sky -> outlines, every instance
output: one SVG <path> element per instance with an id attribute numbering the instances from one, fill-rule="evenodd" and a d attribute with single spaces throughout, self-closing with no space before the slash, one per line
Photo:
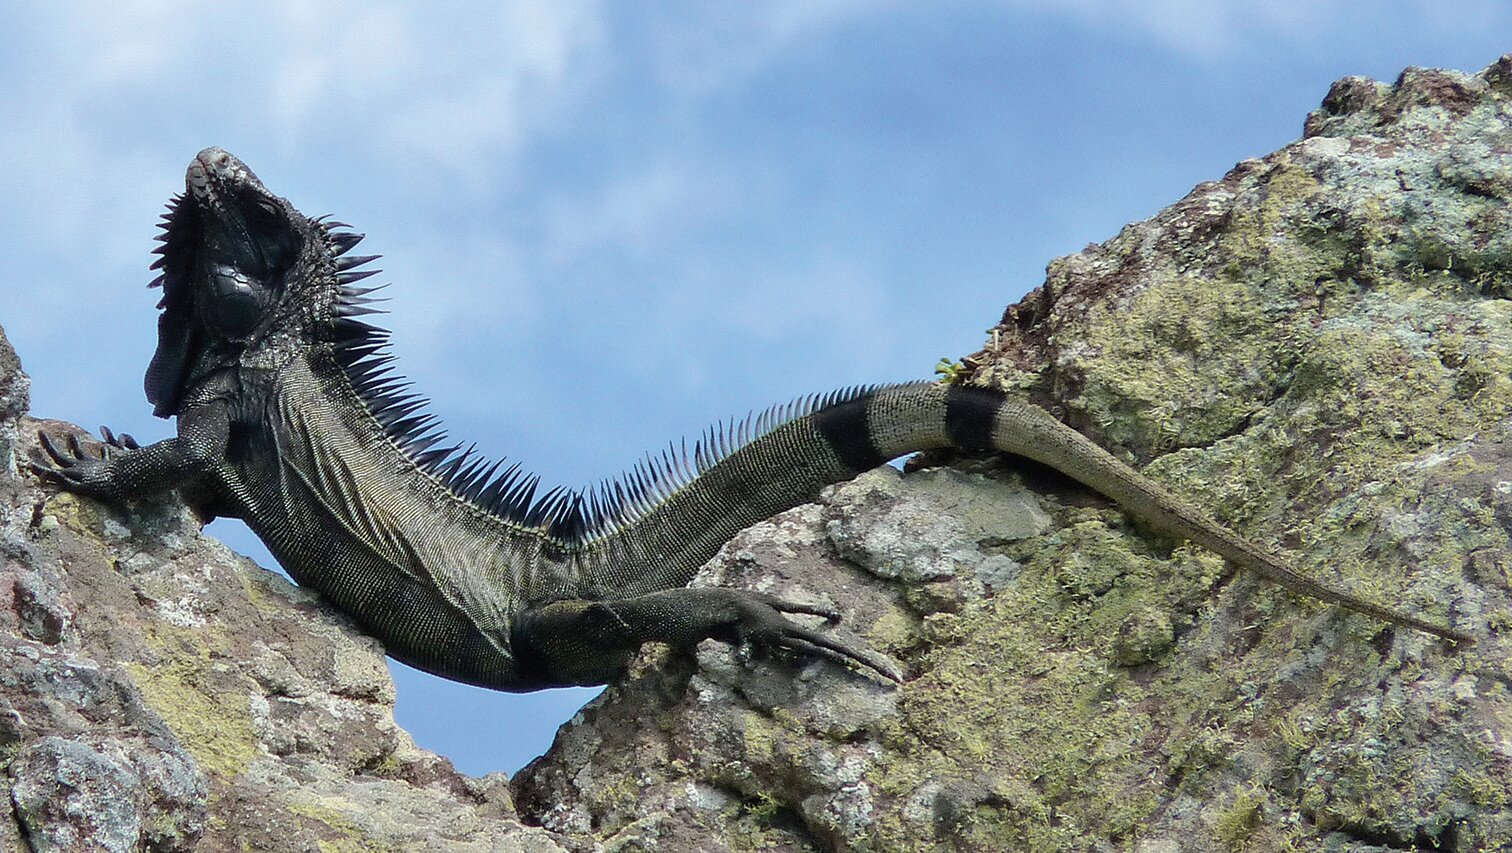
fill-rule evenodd
<path id="1" fill-rule="evenodd" d="M 739 3 L 494 2 L 0 3 L 0 319 L 32 380 L 33 413 L 125 430 L 145 441 L 171 436 L 173 423 L 153 418 L 140 389 L 155 343 L 156 292 L 145 290 L 158 215 L 198 149 L 219 144 L 247 162 L 270 188 L 310 215 L 330 213 L 368 235 L 362 250 L 383 253 L 395 353 L 455 437 L 541 473 L 546 484 L 590 485 L 712 422 L 818 390 L 928 376 L 937 360 L 974 352 L 1006 307 L 1042 281 L 1046 263 L 1154 214 L 1201 182 L 1293 141 L 1334 80 L 1352 74 L 1390 81 L 1407 65 L 1479 70 L 1512 48 L 1512 3 L 1314 0 L 954 0 L 944 3 L 749 0 Z M 514 771 L 548 747 L 554 732 L 594 691 L 509 695 L 454 684 L 395 665 L 400 725 L 466 772 Z M 210 530 L 268 567 L 273 561 L 238 522 L 217 521 Z"/>

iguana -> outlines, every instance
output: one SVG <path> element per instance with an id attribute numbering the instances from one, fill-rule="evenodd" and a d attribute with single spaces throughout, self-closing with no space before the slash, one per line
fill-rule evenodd
<path id="1" fill-rule="evenodd" d="M 1201 545 L 1293 591 L 1465 644 L 1470 635 L 1327 587 L 1220 525 L 1039 408 L 992 390 L 930 382 L 854 388 L 806 398 L 731 427 L 711 429 L 690 453 L 651 457 L 625 477 L 583 493 L 554 489 L 537 496 L 537 478 L 448 443 L 421 400 L 393 372 L 384 332 L 359 318 L 372 312 L 371 260 L 352 251 L 364 236 L 325 218 L 309 218 L 269 191 L 242 162 L 220 148 L 208 148 L 188 166 L 185 192 L 171 199 L 159 238 L 160 337 L 144 385 L 157 416 L 177 416 L 177 436 L 146 446 L 102 428 L 103 444 L 41 437 L 34 469 L 73 492 L 114 501 L 178 487 L 196 496 L 203 514 L 243 518 L 297 582 L 315 589 L 381 641 L 394 658 L 450 679 L 511 691 L 610 681 L 646 641 L 691 646 L 704 638 L 828 659 L 901 679 L 893 661 L 790 618 L 799 615 L 839 618 L 827 608 L 739 589 L 685 588 L 699 567 L 739 530 L 815 496 L 817 490 L 904 454 L 934 448 L 1007 452 L 1044 463 L 1102 493 L 1150 525 Z"/>

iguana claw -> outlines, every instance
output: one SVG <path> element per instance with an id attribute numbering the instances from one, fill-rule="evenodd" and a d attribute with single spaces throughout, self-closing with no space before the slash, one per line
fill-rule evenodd
<path id="1" fill-rule="evenodd" d="M 839 612 L 823 606 L 790 601 L 763 593 L 753 593 L 739 603 L 739 620 L 735 626 L 737 652 L 749 658 L 755 650 L 782 649 L 796 654 L 826 659 L 844 666 L 858 665 L 894 682 L 902 683 L 902 673 L 890 659 L 866 649 L 855 647 L 829 635 L 800 625 L 787 618 L 784 614 L 818 615 L 831 624 L 839 623 L 841 617 Z"/>
<path id="2" fill-rule="evenodd" d="M 100 448 L 100 457 L 90 454 L 77 433 L 69 433 L 66 437 L 66 447 L 60 448 L 46 431 L 38 431 L 38 449 L 33 450 L 29 461 L 31 470 L 40 476 L 58 483 L 69 491 L 96 497 L 110 497 L 114 495 L 113 482 L 106 472 L 112 449 L 136 449 L 134 440 L 128 445 L 120 442 L 130 436 L 118 439 L 107 430 L 103 430 L 107 435 L 106 441 L 95 445 Z"/>

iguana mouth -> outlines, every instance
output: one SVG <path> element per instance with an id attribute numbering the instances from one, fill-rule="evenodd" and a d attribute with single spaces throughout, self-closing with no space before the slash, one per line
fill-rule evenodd
<path id="1" fill-rule="evenodd" d="M 196 193 L 209 186 L 212 179 L 217 183 L 223 186 L 231 185 L 235 182 L 262 184 L 253 172 L 236 157 L 223 149 L 213 146 L 200 151 L 187 167 L 186 182 L 187 188 Z"/>
<path id="2" fill-rule="evenodd" d="M 217 147 L 210 147 L 200 152 L 191 162 L 186 172 L 186 190 L 194 205 L 210 216 L 201 216 L 200 242 L 212 265 L 222 274 L 231 266 L 241 269 L 244 276 L 263 277 L 273 270 L 277 259 L 271 258 L 265 235 L 288 231 L 287 216 L 250 169 L 236 157 Z"/>

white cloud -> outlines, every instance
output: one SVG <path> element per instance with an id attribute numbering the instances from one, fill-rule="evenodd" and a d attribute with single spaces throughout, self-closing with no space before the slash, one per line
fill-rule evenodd
<path id="1" fill-rule="evenodd" d="M 1339 17 L 1340 0 L 1263 0 L 1259 3 L 1240 0 L 1004 0 L 1007 6 L 1047 14 L 1067 16 L 1096 29 L 1138 31 L 1173 50 L 1205 60 L 1218 60 L 1240 43 L 1253 37 L 1258 29 L 1268 37 L 1280 33 L 1289 33 L 1300 39 L 1326 21 Z"/>
<path id="2" fill-rule="evenodd" d="M 648 30 L 649 58 L 661 83 L 688 98 L 698 98 L 740 82 L 766 67 L 797 45 L 820 38 L 862 17 L 882 15 L 898 4 L 844 0 L 766 0 L 734 4 L 692 4 L 644 16 L 643 26 Z"/>
<path id="3" fill-rule="evenodd" d="M 999 0 L 1005 7 L 1070 18 L 1095 29 L 1139 32 L 1178 53 L 1209 62 L 1232 60 L 1232 52 L 1248 44 L 1264 43 L 1273 46 L 1277 40 L 1303 47 L 1318 44 L 1335 35 L 1354 33 L 1359 37 L 1389 20 L 1397 30 L 1424 29 L 1442 36 L 1471 36 L 1489 27 L 1506 26 L 1509 7 L 1498 0 L 1469 0 L 1453 4 L 1435 0 L 1399 0 L 1366 4 L 1331 0 Z"/>
<path id="4" fill-rule="evenodd" d="M 261 168 L 270 149 L 315 173 L 380 174 L 379 185 L 450 199 L 483 195 L 515 169 L 522 148 L 571 96 L 572 79 L 593 69 L 604 32 L 595 0 L 487 4 L 317 3 L 288 1 L 258 5 L 153 2 L 122 5 L 76 3 L 12 9 L 0 69 L 6 83 L 5 121 L 0 126 L 0 221 L 15 249 L 0 260 L 0 321 L 45 333 L 54 314 L 82 303 L 142 315 L 141 328 L 150 335 L 152 300 L 142 288 L 159 206 L 181 185 L 183 164 L 201 145 L 225 144 Z M 485 239 L 456 260 L 461 269 L 493 265 L 511 251 Z M 274 191 L 298 195 L 290 181 L 272 181 Z M 506 287 L 495 298 L 515 305 L 514 290 Z M 438 286 L 436 294 L 468 291 Z"/>
<path id="5" fill-rule="evenodd" d="M 6 73 L 31 84 L 11 94 L 4 136 L 48 137 L 48 119 L 62 114 L 82 122 L 98 147 L 91 153 L 105 160 L 165 129 L 162 123 L 217 129 L 218 140 L 195 140 L 195 146 L 232 137 L 287 151 L 325 150 L 360 135 L 381 156 L 398 163 L 418 161 L 473 176 L 507 174 L 523 142 L 558 109 L 571 104 L 571 80 L 595 67 L 604 32 L 596 0 L 549 2 L 530 0 L 485 5 L 283 1 L 254 7 L 171 2 L 125 5 L 59 4 L 7 22 L 26 50 L 7 59 Z M 111 122 L 129 111 L 160 125 L 125 128 Z"/>
<path id="6" fill-rule="evenodd" d="M 282 9 L 291 41 L 283 47 L 268 108 L 289 138 L 298 138 L 316 127 L 369 134 L 396 162 L 416 158 L 469 176 L 490 175 L 509 165 L 537 121 L 545 121 L 570 98 L 564 90 L 580 67 L 592 69 L 604 35 L 600 12 L 594 0 L 575 2 L 516 2 L 477 7 L 454 4 L 389 5 L 356 4 L 338 14 L 311 15 L 305 2 L 288 2 Z"/>
<path id="7" fill-rule="evenodd" d="M 756 197 L 771 189 L 771 182 L 747 169 L 738 175 L 724 170 L 714 163 L 698 159 L 675 160 L 663 151 L 657 158 L 614 176 L 585 195 L 553 194 L 545 204 L 545 236 L 539 251 L 552 263 L 561 264 L 590 253 L 607 250 L 634 256 L 653 246 L 662 247 L 677 237 L 732 212 L 749 208 Z"/>

